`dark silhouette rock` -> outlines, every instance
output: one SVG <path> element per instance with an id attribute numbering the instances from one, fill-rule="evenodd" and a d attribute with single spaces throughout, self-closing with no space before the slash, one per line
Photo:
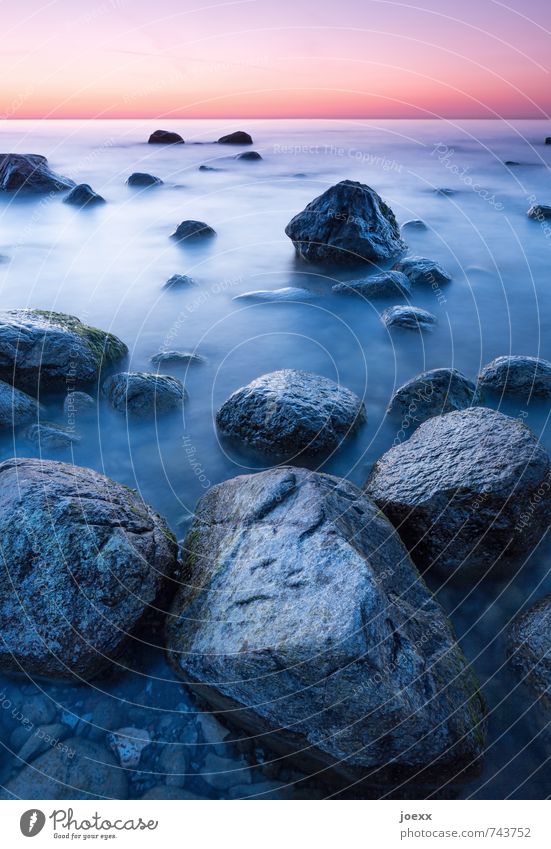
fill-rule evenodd
<path id="1" fill-rule="evenodd" d="M 420 308 L 406 305 L 396 305 L 383 311 L 380 317 L 383 323 L 389 328 L 394 327 L 417 330 L 421 331 L 426 330 L 431 331 L 437 322 L 436 317 L 431 313 Z"/>
<path id="2" fill-rule="evenodd" d="M 230 134 L 225 135 L 218 139 L 218 144 L 230 144 L 239 145 L 252 144 L 253 140 L 251 136 L 247 133 L 242 131 L 237 131 Z"/>
<path id="3" fill-rule="evenodd" d="M 545 144 L 547 145 L 551 145 L 551 137 L 546 137 L 545 140 Z"/>
<path id="4" fill-rule="evenodd" d="M 215 230 L 205 223 L 194 220 L 186 220 L 180 223 L 171 237 L 179 241 L 187 240 L 190 241 L 196 241 L 215 236 L 216 234 Z"/>
<path id="5" fill-rule="evenodd" d="M 427 225 L 423 220 L 419 219 L 414 219 L 406 221 L 402 225 L 402 229 L 423 231 L 428 229 Z"/>
<path id="6" fill-rule="evenodd" d="M 133 415 L 150 417 L 181 408 L 187 395 L 184 387 L 181 381 L 172 376 L 155 373 L 133 372 L 125 372 L 112 375 L 103 384 L 102 391 L 113 407 L 120 412 Z"/>
<path id="7" fill-rule="evenodd" d="M 163 181 L 159 178 L 150 174 L 141 172 L 133 172 L 126 181 L 129 186 L 138 187 L 146 187 L 162 185 Z"/>
<path id="8" fill-rule="evenodd" d="M 410 424 L 418 425 L 434 416 L 475 406 L 481 402 L 476 386 L 455 369 L 439 368 L 421 373 L 404 384 L 394 393 L 387 410 L 389 414 L 406 418 Z"/>
<path id="9" fill-rule="evenodd" d="M 333 286 L 333 290 L 336 294 L 351 295 L 357 295 L 367 299 L 383 297 L 410 296 L 412 291 L 410 281 L 406 275 L 396 271 L 389 270 L 373 276 L 362 279 L 345 282 Z"/>
<path id="10" fill-rule="evenodd" d="M 0 191 L 21 191 L 41 193 L 64 191 L 76 186 L 72 180 L 54 173 L 50 170 L 46 157 L 34 154 L 11 154 L 0 154 Z"/>
<path id="11" fill-rule="evenodd" d="M 527 213 L 528 217 L 539 221 L 551 218 L 551 206 L 548 205 L 538 204 L 530 207 Z"/>
<path id="12" fill-rule="evenodd" d="M 544 359 L 528 356 L 517 356 L 510 355 L 498 357 L 484 367 L 478 377 L 479 385 L 488 391 L 505 395 L 521 396 L 528 400 L 532 397 L 551 397 L 551 362 Z"/>
<path id="13" fill-rule="evenodd" d="M 264 159 L 258 152 L 254 151 L 248 151 L 237 154 L 234 158 L 238 160 L 251 161 L 258 161 Z"/>
<path id="14" fill-rule="evenodd" d="M 105 203 L 105 199 L 94 191 L 89 184 L 79 184 L 72 189 L 64 199 L 64 203 L 80 207 L 99 205 Z"/>
<path id="15" fill-rule="evenodd" d="M 180 274 L 175 274 L 170 277 L 165 283 L 163 288 L 169 288 L 167 289 L 178 288 L 185 288 L 190 286 L 195 285 L 195 280 L 189 276 Z"/>
<path id="16" fill-rule="evenodd" d="M 160 144 L 164 145 L 179 144 L 184 144 L 184 139 L 177 133 L 164 130 L 156 130 L 148 139 L 148 144 Z"/>

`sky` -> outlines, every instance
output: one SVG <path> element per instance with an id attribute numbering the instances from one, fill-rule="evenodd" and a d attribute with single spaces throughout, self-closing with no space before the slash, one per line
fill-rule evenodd
<path id="1" fill-rule="evenodd" d="M 1 47 L 0 116 L 5 119 L 38 118 L 205 118 L 319 117 L 336 118 L 465 117 L 547 118 L 551 112 L 551 5 L 548 0 L 420 0 L 411 3 L 392 0 L 149 0 L 1 0 L 3 28 Z"/>

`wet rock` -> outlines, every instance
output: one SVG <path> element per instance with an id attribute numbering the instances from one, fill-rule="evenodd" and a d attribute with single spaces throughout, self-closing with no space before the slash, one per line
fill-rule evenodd
<path id="1" fill-rule="evenodd" d="M 195 284 L 196 281 L 191 277 L 187 275 L 179 274 L 175 274 L 170 277 L 166 282 L 163 288 L 171 289 L 174 288 L 184 288 Z"/>
<path id="2" fill-rule="evenodd" d="M 34 154 L 11 154 L 0 154 L 0 191 L 21 191 L 41 193 L 64 191 L 71 188 L 75 185 L 73 181 L 52 172 L 49 167 L 47 159 L 43 156 Z"/>
<path id="3" fill-rule="evenodd" d="M 419 424 L 434 416 L 475 406 L 481 402 L 476 386 L 455 369 L 439 368 L 421 373 L 404 384 L 394 393 L 387 410 L 389 414 L 408 418 L 411 423 Z"/>
<path id="4" fill-rule="evenodd" d="M 234 145 L 252 144 L 253 140 L 251 136 L 247 133 L 242 131 L 237 131 L 230 134 L 225 135 L 218 139 L 218 144 L 236 144 Z"/>
<path id="5" fill-rule="evenodd" d="M 156 785 L 148 790 L 141 798 L 145 800 L 201 800 L 204 798 L 178 787 L 163 785 Z"/>
<path id="6" fill-rule="evenodd" d="M 244 758 L 232 759 L 223 758 L 215 754 L 211 753 L 206 756 L 201 774 L 204 780 L 213 788 L 220 791 L 228 791 L 237 784 L 242 785 L 251 785 L 253 778 L 253 769 Z"/>
<path id="7" fill-rule="evenodd" d="M 133 172 L 126 181 L 129 186 L 144 187 L 163 185 L 163 181 L 160 178 L 144 172 Z"/>
<path id="8" fill-rule="evenodd" d="M 121 360 L 128 352 L 126 345 L 112 334 L 84 324 L 77 318 L 66 314 L 39 310 L 22 310 L 0 311 L 0 378 L 12 383 L 23 389 L 36 390 L 39 384 L 42 388 L 66 390 L 68 377 L 76 384 L 84 384 L 96 380 L 102 368 Z"/>
<path id="9" fill-rule="evenodd" d="M 105 203 L 105 199 L 94 191 L 89 184 L 79 184 L 72 189 L 64 199 L 64 203 L 80 207 L 91 206 Z"/>
<path id="10" fill-rule="evenodd" d="M 8 428 L 21 426 L 37 419 L 42 406 L 33 398 L 25 393 L 0 380 L 0 428 Z"/>
<path id="11" fill-rule="evenodd" d="M 392 526 L 368 498 L 347 481 L 298 468 L 278 467 L 258 474 L 239 477 L 213 487 L 199 502 L 194 521 L 186 540 L 186 564 L 191 578 L 178 592 L 167 626 L 168 659 L 175 670 L 210 705 L 281 755 L 295 754 L 304 772 L 329 766 L 346 780 L 365 778 L 376 768 L 378 782 L 390 781 L 434 763 L 439 774 L 476 759 L 481 753 L 483 709 L 473 675 L 453 637 L 449 623 L 415 569 Z"/>
<path id="12" fill-rule="evenodd" d="M 273 452 L 279 455 L 294 456 L 302 452 L 328 452 L 334 449 L 365 420 L 365 409 L 361 400 L 351 391 L 324 377 L 299 370 L 286 369 L 263 375 L 236 391 L 225 401 L 216 416 L 217 425 L 224 435 L 233 437 L 260 451 Z"/>
<path id="13" fill-rule="evenodd" d="M 525 612 L 513 620 L 507 631 L 507 652 L 512 666 L 516 671 L 520 679 L 530 687 L 538 698 L 540 705 L 546 713 L 551 713 L 551 596 L 548 595 L 539 601 Z"/>
<path id="14" fill-rule="evenodd" d="M 365 489 L 397 528 L 412 556 L 421 569 L 434 568 L 444 575 L 485 575 L 495 566 L 500 573 L 515 559 L 530 552 L 547 526 L 551 495 L 549 458 L 530 430 L 518 421 L 495 411 L 482 407 L 469 409 L 431 418 L 420 426 L 408 440 L 392 448 L 376 463 Z M 524 523 L 523 516 L 530 510 L 530 521 Z"/>
<path id="15" fill-rule="evenodd" d="M 152 133 L 148 140 L 148 144 L 161 144 L 165 145 L 176 144 L 184 144 L 184 139 L 177 133 L 164 130 L 157 130 Z"/>
<path id="16" fill-rule="evenodd" d="M 233 300 L 247 300 L 257 302 L 270 302 L 275 301 L 279 302 L 312 300 L 315 296 L 311 291 L 298 287 L 284 287 L 274 290 L 259 290 L 247 292 L 234 297 Z"/>
<path id="17" fill-rule="evenodd" d="M 191 241 L 200 240 L 212 237 L 216 235 L 215 230 L 203 222 L 192 220 L 187 220 L 180 223 L 174 232 L 170 237 L 180 241 L 187 240 Z"/>
<path id="18" fill-rule="evenodd" d="M 97 400 L 85 392 L 79 391 L 73 391 L 68 393 L 64 401 L 63 410 L 66 417 L 70 419 L 80 416 L 89 416 L 97 410 Z"/>
<path id="19" fill-rule="evenodd" d="M 425 286 L 438 287 L 451 281 L 451 277 L 438 262 L 421 257 L 408 257 L 396 263 L 393 268 L 407 276 L 414 287 L 418 285 Z"/>
<path id="20" fill-rule="evenodd" d="M 551 361 L 529 356 L 509 356 L 497 357 L 483 368 L 478 377 L 479 384 L 484 390 L 505 395 L 522 396 L 527 400 L 533 397 L 551 397 Z"/>
<path id="21" fill-rule="evenodd" d="M 17 753 L 17 757 L 24 763 L 28 763 L 32 759 L 48 749 L 58 747 L 61 742 L 69 735 L 70 730 L 67 725 L 60 723 L 54 723 L 49 725 L 42 725 L 34 728 Z"/>
<path id="22" fill-rule="evenodd" d="M 115 754 L 120 764 L 123 768 L 134 769 L 139 765 L 143 750 L 151 743 L 151 735 L 147 730 L 139 728 L 129 727 L 125 727 L 112 732 L 108 736 L 108 743 L 110 748 Z"/>
<path id="23" fill-rule="evenodd" d="M 333 291 L 338 294 L 343 294 L 358 295 L 366 299 L 376 298 L 381 297 L 410 296 L 412 291 L 409 279 L 402 273 L 395 271 L 389 270 L 373 276 L 362 279 L 345 282 L 333 286 Z"/>
<path id="24" fill-rule="evenodd" d="M 198 170 L 201 171 L 212 171 L 210 172 L 222 171 L 223 169 L 216 167 L 210 166 L 203 164 L 201 165 L 200 165 Z"/>
<path id="25" fill-rule="evenodd" d="M 423 309 L 406 305 L 396 305 L 383 311 L 380 317 L 383 323 L 388 327 L 397 327 L 422 331 L 423 330 L 432 330 L 437 321 L 436 317 L 431 313 Z"/>
<path id="26" fill-rule="evenodd" d="M 58 448 L 66 448 L 78 443 L 81 441 L 81 437 L 75 432 L 73 428 L 50 422 L 42 422 L 39 424 L 33 424 L 25 430 L 25 436 L 28 440 L 43 449 Z"/>
<path id="27" fill-rule="evenodd" d="M 99 799 L 126 799 L 128 794 L 127 780 L 124 772 L 118 767 L 112 755 L 102 746 L 94 742 L 78 738 L 70 738 L 61 744 L 61 748 L 54 748 L 41 755 L 26 766 L 12 779 L 6 783 L 4 790 L 0 791 L 0 798 L 5 799 L 17 798 L 29 800 L 72 800 Z"/>
<path id="28" fill-rule="evenodd" d="M 251 161 L 258 161 L 264 158 L 256 151 L 247 151 L 237 154 L 234 158 L 238 160 Z"/>
<path id="29" fill-rule="evenodd" d="M 206 362 L 206 359 L 202 356 L 193 352 L 177 351 L 163 351 L 152 356 L 150 361 L 155 365 L 166 364 L 181 364 L 185 365 L 190 364 L 198 364 Z"/>
<path id="30" fill-rule="evenodd" d="M 456 190 L 449 188 L 445 187 L 441 187 L 443 188 L 438 188 L 434 189 L 434 193 L 441 196 L 453 196 L 457 194 Z"/>
<path id="31" fill-rule="evenodd" d="M 126 718 L 128 706 L 124 701 L 113 696 L 101 698 L 96 704 L 93 709 L 89 724 L 88 733 L 92 739 L 104 740 L 108 731 L 112 731 L 121 726 Z"/>
<path id="32" fill-rule="evenodd" d="M 158 780 L 163 781 L 169 787 L 183 788 L 189 781 L 189 777 L 190 767 L 188 762 L 190 757 L 190 747 L 180 743 L 172 743 L 163 747 L 158 761 L 157 772 L 161 774 L 157 776 Z"/>
<path id="33" fill-rule="evenodd" d="M 113 375 L 106 380 L 102 387 L 102 392 L 114 408 L 120 412 L 140 416 L 153 416 L 181 408 L 187 396 L 186 391 L 181 381 L 172 376 L 157 373 L 135 372 L 124 372 Z"/>
<path id="34" fill-rule="evenodd" d="M 308 262 L 320 263 L 327 262 L 340 265 L 354 265 L 364 261 L 377 263 L 391 260 L 406 250 L 406 245 L 401 238 L 400 231 L 393 212 L 374 190 L 368 186 L 351 180 L 344 180 L 332 187 L 308 204 L 306 208 L 292 219 L 284 230 L 293 242 L 298 256 Z"/>
<path id="35" fill-rule="evenodd" d="M 402 229 L 423 231 L 428 229 L 426 224 L 423 220 L 419 219 L 414 219 L 406 221 L 402 225 Z"/>
<path id="36" fill-rule="evenodd" d="M 0 528 L 5 576 L 0 583 L 0 611 L 3 639 L 0 648 L 0 669 L 69 679 L 73 673 L 88 679 L 110 665 L 150 606 L 155 604 L 176 568 L 176 543 L 165 522 L 127 488 L 91 470 L 59 462 L 20 458 L 0 463 Z"/>
<path id="37" fill-rule="evenodd" d="M 57 715 L 57 707 L 53 700 L 45 695 L 40 694 L 27 699 L 21 704 L 21 712 L 25 720 L 33 726 L 52 723 Z"/>
<path id="38" fill-rule="evenodd" d="M 529 207 L 527 214 L 529 218 L 535 219 L 540 221 L 546 219 L 551 218 L 551 206 L 540 204 Z"/>

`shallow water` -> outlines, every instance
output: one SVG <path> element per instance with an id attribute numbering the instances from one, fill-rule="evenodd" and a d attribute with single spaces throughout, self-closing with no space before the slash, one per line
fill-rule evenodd
<path id="1" fill-rule="evenodd" d="M 208 362 L 187 367 L 164 365 L 161 370 L 184 378 L 190 396 L 184 414 L 149 423 L 127 423 L 117 412 L 101 407 L 98 422 L 76 421 L 83 440 L 70 451 L 42 451 L 42 456 L 92 467 L 138 490 L 164 516 L 181 539 L 196 501 L 211 484 L 263 466 L 262 462 L 219 442 L 212 416 L 229 393 L 260 374 L 284 367 L 302 368 L 337 380 L 365 398 L 368 424 L 319 468 L 362 484 L 373 462 L 393 443 L 401 424 L 384 417 L 393 389 L 423 369 L 452 365 L 471 378 L 493 357 L 510 352 L 551 357 L 551 232 L 524 214 L 532 202 L 551 203 L 550 148 L 542 143 L 549 130 L 544 122 L 445 121 L 244 121 L 233 126 L 211 121 L 168 122 L 188 143 L 169 147 L 146 145 L 153 122 L 12 122 L 1 127 L 2 150 L 46 154 L 54 171 L 92 185 L 109 203 L 86 211 L 66 206 L 60 198 L 0 199 L 0 251 L 10 259 L 0 267 L 2 308 L 35 307 L 66 312 L 118 335 L 130 346 L 130 370 L 151 371 L 150 357 L 161 349 L 197 350 Z M 369 304 L 354 298 L 332 295 L 331 285 L 359 274 L 299 265 L 283 229 L 291 217 L 329 186 L 346 177 L 370 184 L 390 203 L 400 223 L 422 217 L 429 229 L 403 231 L 412 253 L 436 259 L 453 275 L 452 283 L 438 291 L 415 289 L 413 302 L 437 315 L 438 325 L 432 333 L 387 330 L 377 314 L 392 301 Z M 513 580 L 470 587 L 434 587 L 479 675 L 490 706 L 489 747 L 482 776 L 460 789 L 460 796 L 538 798 L 551 794 L 547 744 L 532 736 L 542 727 L 525 711 L 531 704 L 504 665 L 502 629 L 521 606 L 551 591 L 549 548 L 543 543 Z M 160 712 L 194 710 L 181 685 L 174 683 L 159 651 L 133 659 L 138 668 L 91 690 L 64 688 L 54 693 L 87 720 L 101 688 L 136 704 L 142 726 L 156 723 Z M 500 409 L 525 421 L 551 451 L 548 402 L 506 402 Z M 308 303 L 256 304 L 232 299 L 245 291 L 299 285 L 317 295 Z M 185 218 L 204 220 L 218 231 L 215 240 L 183 248 L 168 237 Z M 241 149 L 209 143 L 240 125 L 252 134 L 263 162 L 239 162 L 232 157 Z M 0 460 L 14 455 L 37 456 L 36 447 L 9 435 L 0 437 Z M 132 171 L 146 171 L 164 179 L 163 187 L 129 189 L 124 182 Z M 194 277 L 196 287 L 166 291 L 162 284 L 175 272 Z M 199 794 L 227 795 L 227 788 L 207 789 L 200 778 L 190 781 Z M 64 422 L 59 399 L 49 399 L 48 419 Z M 206 768 L 198 755 L 190 771 L 201 776 Z M 237 759 L 235 786 L 243 784 Z M 202 163 L 221 170 L 198 171 Z"/>

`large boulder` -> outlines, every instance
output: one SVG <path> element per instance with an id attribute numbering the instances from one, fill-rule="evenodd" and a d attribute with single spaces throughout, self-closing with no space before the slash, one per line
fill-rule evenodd
<path id="1" fill-rule="evenodd" d="M 164 130 L 155 130 L 150 136 L 148 140 L 148 144 L 160 144 L 164 145 L 177 144 L 184 144 L 184 140 L 178 133 Z"/>
<path id="2" fill-rule="evenodd" d="M 393 269 L 406 275 L 413 286 L 421 285 L 436 288 L 451 281 L 451 277 L 439 263 L 433 260 L 421 257 L 408 257 L 396 262 Z"/>
<path id="3" fill-rule="evenodd" d="M 27 191 L 41 193 L 64 191 L 72 188 L 75 184 L 72 180 L 54 173 L 50 170 L 46 157 L 34 154 L 0 154 L 0 191 Z"/>
<path id="4" fill-rule="evenodd" d="M 228 144 L 239 145 L 252 144 L 253 140 L 251 136 L 247 133 L 243 131 L 237 131 L 230 134 L 225 135 L 218 139 L 218 144 Z"/>
<path id="5" fill-rule="evenodd" d="M 483 368 L 478 377 L 479 385 L 485 390 L 502 395 L 522 396 L 526 399 L 533 397 L 551 397 L 551 362 L 543 359 L 529 356 L 509 356 L 499 356 Z"/>
<path id="6" fill-rule="evenodd" d="M 389 270 L 373 276 L 341 283 L 334 285 L 333 290 L 336 294 L 355 295 L 362 297 L 367 300 L 374 298 L 385 297 L 407 297 L 411 295 L 412 291 L 411 285 L 408 278 L 405 274 L 395 271 Z"/>
<path id="7" fill-rule="evenodd" d="M 172 376 L 149 372 L 124 372 L 111 375 L 104 383 L 101 391 L 115 409 L 128 415 L 151 417 L 181 408 L 187 396 L 186 390 L 180 380 Z"/>
<path id="8" fill-rule="evenodd" d="M 375 465 L 365 489 L 397 528 L 406 546 L 421 569 L 433 568 L 443 574 L 485 575 L 496 565 L 501 569 L 511 561 L 529 553 L 547 527 L 551 494 L 551 473 L 549 457 L 528 428 L 517 420 L 481 406 L 431 418 L 420 426 L 408 440 L 391 448 Z M 523 518 L 528 512 L 531 518 L 525 522 Z"/>
<path id="9" fill-rule="evenodd" d="M 551 713 L 551 598 L 549 594 L 512 621 L 507 632 L 507 651 L 511 664 L 523 682 L 527 683 L 538 697 L 540 704 L 547 713 Z"/>
<path id="10" fill-rule="evenodd" d="M 8 428 L 17 427 L 29 423 L 38 419 L 41 407 L 35 399 L 5 382 L 0 380 L 0 428 Z"/>
<path id="11" fill-rule="evenodd" d="M 105 203 L 105 199 L 94 191 L 89 184 L 79 184 L 72 189 L 64 199 L 64 203 L 79 207 L 83 207 L 101 205 Z"/>
<path id="12" fill-rule="evenodd" d="M 383 311 L 380 316 L 382 322 L 389 328 L 396 327 L 407 329 L 420 330 L 432 330 L 437 322 L 436 317 L 428 311 L 420 308 L 408 305 L 398 305 L 388 308 Z"/>
<path id="13" fill-rule="evenodd" d="M 79 384 L 86 383 L 97 379 L 102 369 L 122 359 L 128 352 L 126 345 L 112 334 L 84 324 L 76 317 L 56 312 L 20 309 L 0 311 L 0 378 L 24 389 L 36 390 L 38 385 L 50 389 L 66 389 L 68 382 Z"/>
<path id="14" fill-rule="evenodd" d="M 187 240 L 192 241 L 196 241 L 216 235 L 215 230 L 205 223 L 194 220 L 185 220 L 178 225 L 171 237 L 179 241 Z"/>
<path id="15" fill-rule="evenodd" d="M 285 232 L 293 242 L 298 256 L 306 262 L 335 264 L 349 266 L 365 261 L 376 263 L 390 261 L 407 249 L 393 212 L 373 188 L 355 181 L 343 180 L 309 203 L 304 210 L 294 217 L 286 227 Z"/>
<path id="16" fill-rule="evenodd" d="M 297 468 L 279 467 L 254 475 L 235 478 L 212 488 L 200 501 L 184 546 L 188 578 L 178 592 L 167 625 L 168 657 L 175 671 L 213 708 L 283 755 L 293 754 L 303 772 L 329 769 L 347 780 L 363 780 L 375 771 L 378 784 L 417 773 L 430 765 L 438 774 L 471 764 L 482 754 L 484 710 L 474 677 L 454 639 L 449 622 L 420 577 L 395 532 L 370 499 L 347 481 Z"/>
<path id="17" fill-rule="evenodd" d="M 389 414 L 406 418 L 412 423 L 419 424 L 434 416 L 475 406 L 481 402 L 476 386 L 455 369 L 443 368 L 438 368 L 421 373 L 398 388 L 392 397 L 387 410 Z"/>
<path id="18" fill-rule="evenodd" d="M 216 420 L 219 430 L 225 435 L 238 440 L 257 450 L 274 453 L 288 458 L 304 452 L 313 453 L 328 452 L 337 448 L 366 418 L 363 402 L 351 391 L 324 377 L 299 370 L 285 369 L 260 376 L 247 385 L 233 392 L 217 413 Z"/>
<path id="19" fill-rule="evenodd" d="M 160 597 L 176 567 L 177 545 L 165 522 L 131 490 L 92 470 L 58 462 L 20 458 L 0 463 L 0 531 L 3 577 L 0 583 L 0 613 L 2 624 L 2 641 L 0 645 L 0 670 L 65 678 L 76 675 L 89 679 L 104 669 L 121 650 L 133 629 Z"/>

